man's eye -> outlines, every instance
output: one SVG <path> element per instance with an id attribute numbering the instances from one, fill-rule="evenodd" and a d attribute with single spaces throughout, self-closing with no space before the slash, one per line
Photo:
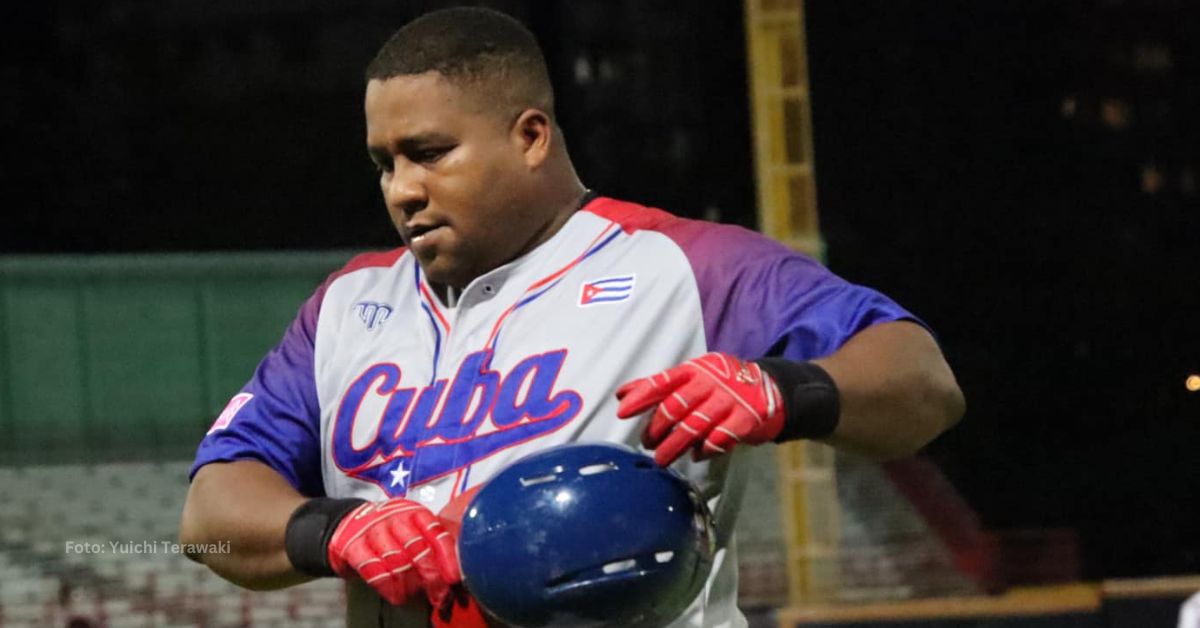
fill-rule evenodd
<path id="1" fill-rule="evenodd" d="M 452 149 L 449 147 L 436 147 L 434 148 L 420 149 L 414 152 L 411 156 L 412 161 L 418 163 L 432 163 L 437 161 Z"/>

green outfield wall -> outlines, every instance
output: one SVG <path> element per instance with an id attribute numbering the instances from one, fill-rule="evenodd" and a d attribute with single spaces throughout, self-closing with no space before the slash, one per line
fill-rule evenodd
<path id="1" fill-rule="evenodd" d="M 298 309 L 323 278 L 353 256 L 349 251 L 326 252 L 69 256 L 0 256 L 0 464 L 187 456 L 229 398 L 245 383 L 263 354 L 277 342 Z"/>

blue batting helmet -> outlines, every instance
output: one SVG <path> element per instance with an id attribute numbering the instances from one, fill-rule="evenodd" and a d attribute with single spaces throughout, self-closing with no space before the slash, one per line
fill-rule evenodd
<path id="1" fill-rule="evenodd" d="M 528 627 L 571 626 L 663 626 L 679 616 L 699 594 L 710 570 L 715 544 L 710 512 L 694 488 L 678 473 L 657 466 L 652 459 L 626 447 L 607 444 L 571 444 L 548 449 L 520 459 L 489 481 L 468 505 L 458 541 L 459 559 L 466 587 L 484 609 L 506 624 Z"/>

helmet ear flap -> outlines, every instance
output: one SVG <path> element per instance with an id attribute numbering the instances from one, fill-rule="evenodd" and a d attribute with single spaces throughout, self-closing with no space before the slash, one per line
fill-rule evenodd
<path id="1" fill-rule="evenodd" d="M 652 459 L 627 447 L 609 444 L 571 444 L 544 450 L 516 461 L 482 487 L 468 505 L 457 545 L 466 588 L 488 613 L 513 626 L 662 626 L 677 618 L 699 596 L 711 568 L 715 546 L 712 517 L 696 490 L 678 473 L 657 466 Z"/>

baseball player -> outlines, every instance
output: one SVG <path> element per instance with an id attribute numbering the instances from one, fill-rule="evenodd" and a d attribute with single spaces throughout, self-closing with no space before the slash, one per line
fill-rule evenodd
<path id="1" fill-rule="evenodd" d="M 279 588 L 321 576 L 347 579 L 349 626 L 424 626 L 432 609 L 446 609 L 459 591 L 454 533 L 436 514 L 522 455 L 567 442 L 605 441 L 645 446 L 661 465 L 673 465 L 699 487 L 716 512 L 718 529 L 731 530 L 739 494 L 737 447 L 809 437 L 879 457 L 908 455 L 955 422 L 963 411 L 962 395 L 932 336 L 914 317 L 887 297 L 838 278 L 812 260 L 743 228 L 682 219 L 665 212 L 591 193 L 579 182 L 555 119 L 554 99 L 542 54 L 531 34 L 515 20 L 488 9 L 458 8 L 429 13 L 398 30 L 368 67 L 365 103 L 368 154 L 377 167 L 385 206 L 405 245 L 395 250 L 356 257 L 322 284 L 200 443 L 180 532 L 185 542 L 231 541 L 231 553 L 194 556 L 228 580 L 253 589 Z M 725 537 L 703 591 L 673 626 L 745 626 L 736 604 L 736 558 L 733 540 Z"/>

